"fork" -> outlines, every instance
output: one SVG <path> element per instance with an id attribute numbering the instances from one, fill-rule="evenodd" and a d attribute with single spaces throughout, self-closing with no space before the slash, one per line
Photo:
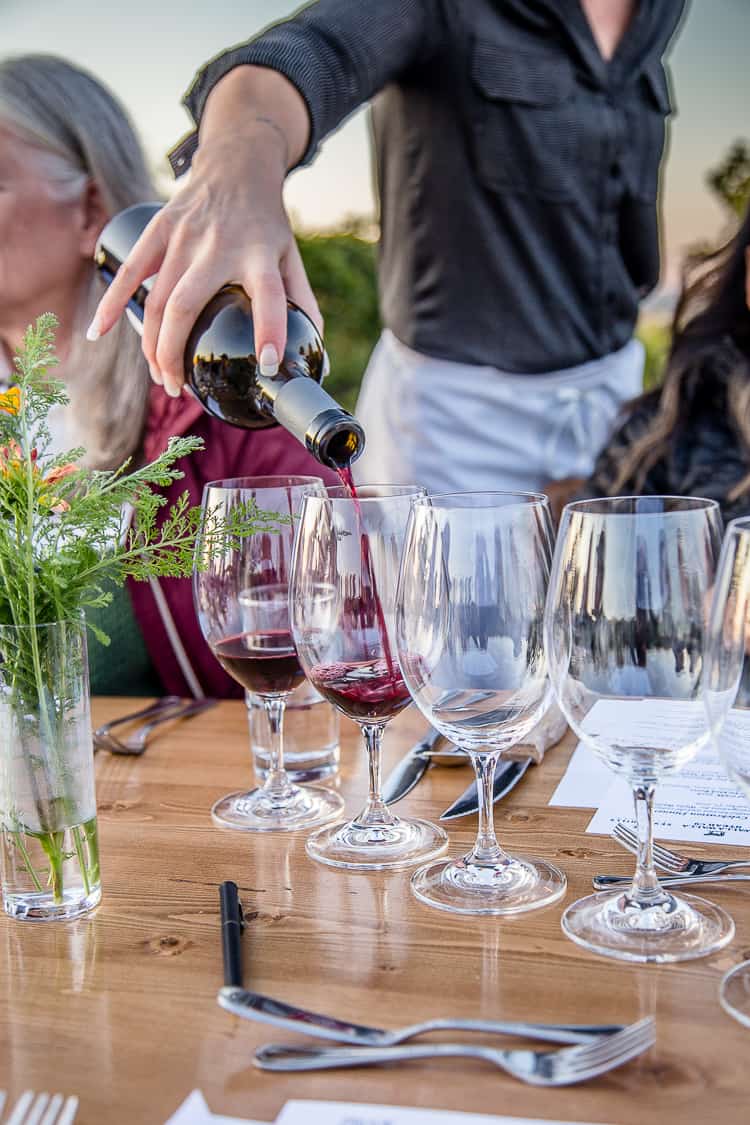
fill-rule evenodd
<path id="1" fill-rule="evenodd" d="M 140 719 L 148 719 L 153 715 L 157 715 L 166 709 L 170 709 L 182 703 L 181 697 L 168 695 L 145 707 L 138 710 L 116 718 L 102 725 L 94 730 L 93 735 L 95 744 L 99 742 L 105 742 L 110 737 L 110 733 L 115 726 L 133 722 Z"/>
<path id="2" fill-rule="evenodd" d="M 65 1097 L 59 1093 L 51 1096 L 46 1093 L 40 1093 L 35 1096 L 34 1091 L 28 1090 L 21 1094 L 4 1125 L 72 1125 L 76 1115 L 79 1103 L 77 1096 Z"/>
<path id="3" fill-rule="evenodd" d="M 659 886 L 666 889 L 684 885 L 734 883 L 750 881 L 750 874 L 720 874 L 692 875 L 688 873 L 680 875 L 673 875 L 659 876 Z M 592 877 L 592 884 L 595 890 L 604 890 L 626 886 L 632 886 L 633 876 L 624 876 L 604 874 Z"/>
<path id="4" fill-rule="evenodd" d="M 708 875 L 743 867 L 750 867 L 750 860 L 715 861 L 699 860 L 671 850 L 654 842 L 653 847 L 653 856 L 654 864 L 661 869 L 676 874 L 696 876 Z M 632 853 L 637 854 L 638 848 L 638 840 L 636 834 L 622 823 L 618 823 L 613 830 L 613 837 Z"/>
<path id="5" fill-rule="evenodd" d="M 366 1048 L 323 1048 L 270 1044 L 258 1049 L 253 1060 L 260 1069 L 279 1071 L 301 1071 L 372 1065 L 401 1061 L 439 1057 L 477 1058 L 488 1062 L 516 1078 L 533 1085 L 554 1086 L 574 1084 L 597 1076 L 615 1068 L 635 1057 L 655 1043 L 655 1026 L 653 1017 L 648 1017 L 614 1034 L 586 1044 L 554 1050 L 500 1049 L 477 1045 L 457 1044 L 441 1044 Z"/>
<path id="6" fill-rule="evenodd" d="M 159 725 L 165 722 L 185 718 L 198 714 L 212 706 L 217 702 L 213 699 L 203 699 L 185 703 L 178 699 L 178 706 L 164 707 L 155 713 L 155 717 L 140 727 L 131 735 L 123 740 L 110 733 L 102 736 L 100 732 L 95 732 L 94 737 L 96 745 L 102 749 L 108 749 L 113 753 L 139 755 L 145 750 L 148 738 L 154 729 Z"/>

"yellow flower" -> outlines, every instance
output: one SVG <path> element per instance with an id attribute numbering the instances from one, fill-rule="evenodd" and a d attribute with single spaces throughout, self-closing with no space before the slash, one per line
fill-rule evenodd
<path id="1" fill-rule="evenodd" d="M 12 387 L 7 391 L 0 394 L 0 411 L 12 415 L 16 415 L 20 412 L 21 398 L 21 393 L 19 387 Z"/>

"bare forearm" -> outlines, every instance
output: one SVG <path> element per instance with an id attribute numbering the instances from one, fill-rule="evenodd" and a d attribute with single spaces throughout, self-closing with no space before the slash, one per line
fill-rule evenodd
<path id="1" fill-rule="evenodd" d="M 235 68 L 217 83 L 209 95 L 200 128 L 201 147 L 220 139 L 227 140 L 234 137 L 238 143 L 252 143 L 272 167 L 278 161 L 284 174 L 298 163 L 307 148 L 310 126 L 309 115 L 305 101 L 293 84 L 283 75 L 267 67 L 244 65 Z"/>

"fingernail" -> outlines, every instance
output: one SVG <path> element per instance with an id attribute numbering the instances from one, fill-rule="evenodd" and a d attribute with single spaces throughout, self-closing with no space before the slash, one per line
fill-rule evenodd
<path id="1" fill-rule="evenodd" d="M 259 360 L 260 374 L 266 376 L 272 376 L 278 373 L 279 361 L 277 350 L 273 344 L 268 343 L 263 346 L 260 355 Z"/>
<path id="2" fill-rule="evenodd" d="M 166 392 L 169 396 L 175 398 L 180 397 L 182 388 L 178 385 L 171 382 L 163 384 Z"/>
<path id="3" fill-rule="evenodd" d="M 86 334 L 86 339 L 91 342 L 97 341 L 101 335 L 101 331 L 96 318 L 95 317 L 87 329 Z"/>
<path id="4" fill-rule="evenodd" d="M 158 369 L 152 366 L 149 366 L 150 376 L 152 380 L 155 384 L 159 386 L 163 386 L 164 381 Z"/>

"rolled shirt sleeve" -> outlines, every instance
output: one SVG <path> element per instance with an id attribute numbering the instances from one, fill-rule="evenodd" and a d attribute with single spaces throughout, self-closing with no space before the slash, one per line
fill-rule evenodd
<path id="1" fill-rule="evenodd" d="M 322 139 L 387 83 L 413 65 L 427 60 L 437 42 L 443 24 L 437 10 L 439 0 L 320 0 L 287 21 L 274 26 L 256 38 L 219 54 L 198 72 L 183 101 L 198 127 L 209 95 L 216 83 L 235 67 L 247 64 L 268 67 L 284 75 L 297 89 L 306 102 L 311 122 L 308 146 L 300 164 L 311 162 Z M 197 144 L 195 133 L 180 144 L 170 157 L 176 174 L 185 170 Z"/>

